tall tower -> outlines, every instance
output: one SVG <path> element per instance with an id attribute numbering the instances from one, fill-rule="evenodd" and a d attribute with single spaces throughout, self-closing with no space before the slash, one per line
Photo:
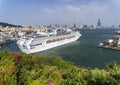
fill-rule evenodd
<path id="1" fill-rule="evenodd" d="M 76 28 L 76 24 L 75 22 L 73 27 Z"/>
<path id="2" fill-rule="evenodd" d="M 100 19 L 98 19 L 97 26 L 97 27 L 101 27 L 101 23 Z"/>

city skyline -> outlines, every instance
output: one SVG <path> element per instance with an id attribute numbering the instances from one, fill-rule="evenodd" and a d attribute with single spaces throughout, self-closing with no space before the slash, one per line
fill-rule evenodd
<path id="1" fill-rule="evenodd" d="M 118 0 L 18 0 L 0 0 L 0 21 L 2 22 L 6 22 L 15 24 L 26 25 L 31 25 L 50 24 L 64 24 L 73 25 L 74 23 L 84 25 L 82 24 L 96 25 L 98 19 L 100 19 L 102 23 L 102 25 L 106 26 L 107 25 L 119 25 L 120 23 L 120 16 L 119 18 L 120 12 L 120 8 L 119 10 L 120 5 L 120 1 Z"/>

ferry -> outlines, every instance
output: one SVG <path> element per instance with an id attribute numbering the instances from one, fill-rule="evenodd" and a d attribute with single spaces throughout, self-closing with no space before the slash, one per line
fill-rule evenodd
<path id="1" fill-rule="evenodd" d="M 72 31 L 71 29 L 67 29 L 66 31 L 66 29 L 62 29 L 52 30 L 49 29 L 48 31 L 39 31 L 38 29 L 38 32 L 34 34 L 27 35 L 19 39 L 18 38 L 17 45 L 21 51 L 28 54 L 35 53 L 50 49 L 54 47 L 56 47 L 62 45 L 78 40 L 81 35 L 80 32 L 76 31 Z"/>

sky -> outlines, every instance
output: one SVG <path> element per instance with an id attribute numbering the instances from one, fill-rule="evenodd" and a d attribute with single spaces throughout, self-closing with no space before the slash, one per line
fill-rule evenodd
<path id="1" fill-rule="evenodd" d="M 71 25 L 75 23 L 81 25 L 85 24 L 90 25 L 96 25 L 98 20 L 99 19 L 100 19 L 103 26 L 110 25 L 119 25 L 120 23 L 120 0 L 0 0 L 0 22 L 4 22 L 21 25 L 35 25 L 52 24 L 56 24 L 65 25 L 63 24 Z"/>

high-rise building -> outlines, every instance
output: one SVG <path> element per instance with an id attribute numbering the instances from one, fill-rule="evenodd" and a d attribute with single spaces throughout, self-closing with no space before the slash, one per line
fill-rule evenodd
<path id="1" fill-rule="evenodd" d="M 76 28 L 76 24 L 75 22 L 73 27 Z"/>
<path id="2" fill-rule="evenodd" d="M 101 23 L 100 19 L 98 19 L 97 26 L 97 27 L 101 27 Z"/>
<path id="3" fill-rule="evenodd" d="M 120 28 L 120 24 L 118 27 Z"/>

